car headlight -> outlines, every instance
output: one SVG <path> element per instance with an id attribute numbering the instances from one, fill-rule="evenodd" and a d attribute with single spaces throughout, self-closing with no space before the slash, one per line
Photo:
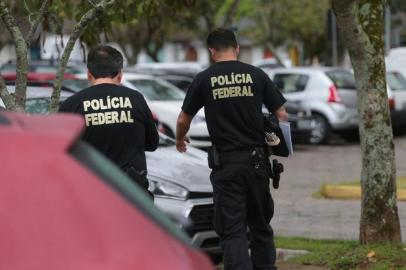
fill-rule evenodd
<path id="1" fill-rule="evenodd" d="M 163 181 L 151 180 L 150 183 L 150 191 L 155 195 L 153 196 L 162 197 L 168 197 L 176 199 L 185 200 L 187 199 L 189 192 L 187 189 L 179 185 L 175 184 L 171 182 Z"/>

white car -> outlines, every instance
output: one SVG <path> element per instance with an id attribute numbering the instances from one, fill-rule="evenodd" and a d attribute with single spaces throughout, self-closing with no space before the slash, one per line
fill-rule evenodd
<path id="1" fill-rule="evenodd" d="M 406 126 L 406 79 L 404 75 L 400 71 L 396 70 L 387 70 L 387 83 L 390 89 L 390 97 L 391 113 L 392 123 L 395 130 Z"/>
<path id="2" fill-rule="evenodd" d="M 174 138 L 176 130 L 176 122 L 182 106 L 185 95 L 185 93 L 177 87 L 166 81 L 150 75 L 131 73 L 124 73 L 122 85 L 129 88 L 135 89 L 143 94 L 152 112 L 155 114 L 159 121 L 164 126 L 165 134 L 170 137 Z M 188 136 L 190 140 L 190 145 L 199 148 L 207 148 L 211 146 L 211 142 L 208 131 L 205 119 L 204 111 L 200 110 L 195 116 L 191 124 Z M 87 74 L 78 74 L 76 78 L 83 79 L 87 79 Z"/>

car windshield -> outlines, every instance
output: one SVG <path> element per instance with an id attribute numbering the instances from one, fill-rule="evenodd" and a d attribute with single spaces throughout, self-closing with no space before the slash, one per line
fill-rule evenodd
<path id="1" fill-rule="evenodd" d="M 334 84 L 336 88 L 343 89 L 351 89 L 355 90 L 356 88 L 355 79 L 354 75 L 350 71 L 344 70 L 334 70 L 330 71 L 327 71 L 326 74 L 332 81 Z"/>
<path id="2" fill-rule="evenodd" d="M 74 92 L 78 92 L 84 89 L 89 87 L 90 85 L 89 81 L 86 79 L 64 79 L 62 85 L 63 83 L 63 86 Z"/>
<path id="3" fill-rule="evenodd" d="M 172 85 L 163 81 L 152 80 L 148 79 L 139 79 L 135 80 L 129 80 L 148 100 L 155 101 L 180 101 L 184 99 L 185 95 L 183 91 Z"/>
<path id="4" fill-rule="evenodd" d="M 395 91 L 402 90 L 406 90 L 406 80 L 404 76 L 398 72 L 387 72 L 387 82 L 391 90 Z"/>
<path id="5" fill-rule="evenodd" d="M 28 113 L 35 114 L 47 114 L 48 112 L 48 107 L 50 102 L 49 99 L 45 98 L 37 98 L 33 99 L 27 99 L 26 102 L 26 110 Z"/>

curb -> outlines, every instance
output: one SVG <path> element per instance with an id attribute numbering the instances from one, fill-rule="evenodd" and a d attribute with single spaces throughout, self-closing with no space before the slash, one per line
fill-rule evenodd
<path id="1" fill-rule="evenodd" d="M 277 261 L 287 261 L 292 258 L 308 254 L 309 252 L 310 251 L 302 250 L 297 250 L 287 249 L 277 248 L 276 251 L 276 257 Z"/>
<path id="2" fill-rule="evenodd" d="M 324 185 L 321 190 L 321 193 L 323 197 L 336 199 L 360 199 L 361 197 L 361 188 L 357 186 L 349 186 L 341 185 L 343 186 L 333 185 Z M 397 191 L 397 199 L 400 201 L 406 201 L 406 191 L 405 189 L 401 189 Z"/>

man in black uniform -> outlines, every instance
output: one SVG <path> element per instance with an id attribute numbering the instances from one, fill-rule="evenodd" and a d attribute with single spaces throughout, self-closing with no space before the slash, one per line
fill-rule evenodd
<path id="1" fill-rule="evenodd" d="M 81 91 L 72 96 L 60 105 L 60 112 L 72 112 L 82 114 L 87 125 L 82 139 L 92 145 L 125 171 L 128 175 L 144 189 L 148 190 L 148 181 L 146 177 L 147 171 L 145 151 L 154 151 L 158 145 L 159 138 L 152 114 L 142 94 L 132 89 L 121 86 L 120 83 L 122 78 L 123 58 L 120 52 L 109 46 L 99 46 L 89 52 L 87 65 L 88 71 L 88 79 L 92 86 Z"/>
<path id="2" fill-rule="evenodd" d="M 285 100 L 267 75 L 260 69 L 236 60 L 239 50 L 234 32 L 223 29 L 218 29 L 208 34 L 207 43 L 211 56 L 215 63 L 210 67 L 196 76 L 188 90 L 177 124 L 176 145 L 179 152 L 186 152 L 186 135 L 193 117 L 201 107 L 204 107 L 208 129 L 214 147 L 209 152 L 209 166 L 213 169 L 210 177 L 213 186 L 214 198 L 214 227 L 220 237 L 220 241 L 224 254 L 224 264 L 226 270 L 237 269 L 275 269 L 275 248 L 273 240 L 273 231 L 269 224 L 274 212 L 273 200 L 270 194 L 269 170 L 267 156 L 264 150 L 265 146 L 262 105 L 281 119 L 286 119 L 287 115 L 283 105 Z M 248 251 L 247 226 L 250 228 L 251 256 L 250 262 Z"/>

